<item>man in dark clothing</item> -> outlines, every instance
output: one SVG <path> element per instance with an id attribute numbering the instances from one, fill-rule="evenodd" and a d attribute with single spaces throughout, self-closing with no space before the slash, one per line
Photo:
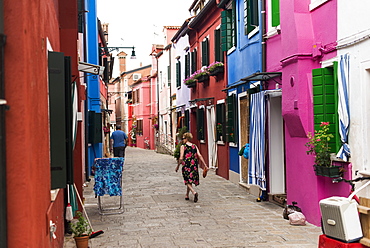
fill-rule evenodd
<path id="1" fill-rule="evenodd" d="M 116 131 L 113 132 L 110 138 L 111 139 L 111 143 L 113 147 L 113 151 L 114 157 L 125 157 L 125 150 L 127 142 L 128 137 L 125 132 L 121 130 L 121 126 L 117 124 Z"/>

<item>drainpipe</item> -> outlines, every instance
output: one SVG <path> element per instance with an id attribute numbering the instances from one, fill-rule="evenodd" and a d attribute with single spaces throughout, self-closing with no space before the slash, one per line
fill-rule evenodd
<path id="1" fill-rule="evenodd" d="M 6 248 L 8 243 L 7 236 L 7 200 L 6 193 L 7 195 L 6 180 L 6 161 L 5 157 L 6 155 L 5 132 L 5 112 L 7 107 L 5 99 L 5 92 L 4 69 L 4 48 L 6 41 L 6 37 L 3 33 L 4 31 L 3 22 L 4 24 L 3 11 L 3 0 L 0 0 L 0 170 L 3 173 L 0 173 L 0 202 L 2 203 L 0 206 L 0 219 L 2 220 L 0 226 L 0 243 Z"/>
<path id="2" fill-rule="evenodd" d="M 262 28 L 261 41 L 261 46 L 262 44 L 261 51 L 262 49 L 261 53 L 262 59 L 261 57 L 262 63 L 262 72 L 266 72 L 266 41 L 265 37 L 266 31 L 266 13 L 265 4 L 265 0 L 262 0 L 261 3 L 261 24 Z"/>

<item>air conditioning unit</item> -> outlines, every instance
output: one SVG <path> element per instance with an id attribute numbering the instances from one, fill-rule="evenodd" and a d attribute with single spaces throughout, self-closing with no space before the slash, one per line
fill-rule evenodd
<path id="1" fill-rule="evenodd" d="M 133 76 L 133 80 L 136 81 L 140 79 L 141 78 L 141 74 L 139 73 L 134 73 Z"/>
<path id="2" fill-rule="evenodd" d="M 320 201 L 320 208 L 322 216 L 322 222 L 324 233 L 327 236 L 347 243 L 359 241 L 363 236 L 359 215 L 357 208 L 357 202 L 344 197 L 330 197 Z"/>

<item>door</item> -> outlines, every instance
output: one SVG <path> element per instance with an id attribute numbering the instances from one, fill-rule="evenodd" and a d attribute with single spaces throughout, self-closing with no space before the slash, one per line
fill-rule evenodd
<path id="1" fill-rule="evenodd" d="M 216 168 L 217 166 L 217 149 L 215 131 L 215 122 L 216 124 L 215 115 L 215 110 L 213 105 L 208 107 L 207 108 L 207 119 L 208 127 L 207 131 L 208 143 L 208 154 L 209 168 Z"/>
<path id="2" fill-rule="evenodd" d="M 240 143 L 241 145 L 245 145 L 249 140 L 249 99 L 247 94 L 240 94 L 239 97 L 239 103 L 240 109 L 239 107 L 239 111 L 240 120 L 239 118 L 240 136 Z M 248 159 L 246 159 L 242 156 L 240 156 L 240 172 L 241 182 L 247 183 L 248 181 Z"/>
<path id="3" fill-rule="evenodd" d="M 268 104 L 268 112 L 269 140 L 268 144 L 269 146 L 269 194 L 285 194 L 285 177 L 284 142 L 284 128 L 282 114 L 281 93 L 275 96 L 270 93 Z"/>

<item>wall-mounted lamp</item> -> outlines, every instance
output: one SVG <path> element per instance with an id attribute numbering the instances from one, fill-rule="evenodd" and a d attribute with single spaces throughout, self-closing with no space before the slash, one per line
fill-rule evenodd
<path id="1" fill-rule="evenodd" d="M 101 47 L 99 48 L 103 51 L 101 51 L 101 55 L 105 55 L 104 54 L 108 56 L 110 52 L 114 51 L 114 50 L 118 51 L 120 49 L 132 49 L 131 57 L 129 58 L 134 59 L 136 59 L 135 49 L 134 45 L 133 47 Z"/>

